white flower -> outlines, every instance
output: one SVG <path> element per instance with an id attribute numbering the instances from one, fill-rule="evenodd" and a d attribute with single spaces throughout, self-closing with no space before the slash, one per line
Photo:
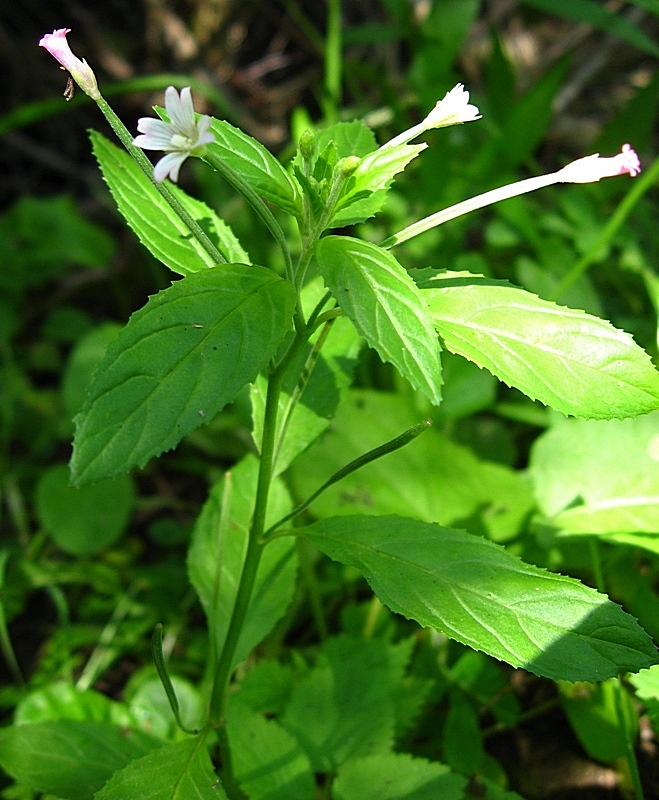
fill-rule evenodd
<path id="1" fill-rule="evenodd" d="M 138 120 L 138 130 L 140 134 L 133 140 L 133 144 L 143 149 L 163 151 L 167 154 L 156 163 L 154 170 L 154 177 L 157 182 L 162 182 L 168 175 L 172 181 L 177 182 L 180 167 L 188 156 L 201 155 L 205 146 L 215 141 L 214 135 L 208 131 L 212 123 L 211 116 L 203 115 L 196 121 L 190 87 L 184 87 L 178 96 L 175 87 L 169 86 L 165 93 L 165 106 L 170 122 L 152 118 L 142 118 Z"/>
<path id="2" fill-rule="evenodd" d="M 440 100 L 426 118 L 423 123 L 426 130 L 472 121 L 481 118 L 477 107 L 469 103 L 469 92 L 464 90 L 464 85 L 459 83 Z"/>
<path id="3" fill-rule="evenodd" d="M 51 55 L 57 59 L 64 69 L 66 69 L 84 92 L 95 100 L 101 98 L 94 73 L 85 60 L 81 60 L 75 56 L 71 50 L 66 38 L 71 29 L 55 29 L 52 33 L 44 35 L 38 45 L 44 47 Z M 67 100 L 73 95 L 72 83 L 65 93 Z"/>

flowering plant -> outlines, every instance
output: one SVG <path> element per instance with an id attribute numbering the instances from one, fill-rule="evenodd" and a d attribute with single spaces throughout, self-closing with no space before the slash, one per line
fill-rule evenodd
<path id="1" fill-rule="evenodd" d="M 367 344 L 408 382 L 416 403 L 431 411 L 443 402 L 445 350 L 463 357 L 529 397 L 565 414 L 601 421 L 634 418 L 659 409 L 659 377 L 647 354 L 628 335 L 607 321 L 480 274 L 430 267 L 407 271 L 392 252 L 395 247 L 462 214 L 549 185 L 641 173 L 640 161 L 628 143 L 616 157 L 586 156 L 548 175 L 531 177 L 441 210 L 377 243 L 335 231 L 362 223 L 379 213 L 393 180 L 427 145 L 409 143 L 429 129 L 477 121 L 481 115 L 461 83 L 448 92 L 423 121 L 380 146 L 364 122 L 344 123 L 301 136 L 296 156 L 287 168 L 250 136 L 225 121 L 194 112 L 190 89 L 167 88 L 159 119 L 141 118 L 133 138 L 102 97 L 90 67 L 70 53 L 64 28 L 42 38 L 42 44 L 98 104 L 125 147 L 125 153 L 98 133 L 91 134 L 94 152 L 123 217 L 154 256 L 182 278 L 146 301 L 108 348 L 77 417 L 71 477 L 79 485 L 119 475 L 170 449 L 246 391 L 251 401 L 253 450 L 213 486 L 191 537 L 187 571 L 208 623 L 208 655 L 202 712 L 193 726 L 185 723 L 163 653 L 161 628 L 153 636 L 154 660 L 175 717 L 185 733 L 165 744 L 152 735 L 136 740 L 109 723 L 95 734 L 129 754 L 95 796 L 99 800 L 143 796 L 194 797 L 313 797 L 318 774 L 344 798 L 361 796 L 349 788 L 359 770 L 378 772 L 369 759 L 382 757 L 391 775 L 406 759 L 393 750 L 394 727 L 403 724 L 388 700 L 390 684 L 402 681 L 404 654 L 398 642 L 385 650 L 336 639 L 322 646 L 322 659 L 296 683 L 282 665 L 277 692 L 264 699 L 259 681 L 245 676 L 241 690 L 234 691 L 236 670 L 290 608 L 297 588 L 298 540 L 362 574 L 386 607 L 500 661 L 558 681 L 599 681 L 658 663 L 656 648 L 636 621 L 608 598 L 574 579 L 532 566 L 490 539 L 451 526 L 479 512 L 483 497 L 475 495 L 470 514 L 449 516 L 442 506 L 376 515 L 357 491 L 333 498 L 323 516 L 322 498 L 367 465 L 410 444 L 430 427 L 426 419 L 373 443 L 360 430 L 359 449 L 330 470 L 331 460 L 307 455 L 333 420 L 366 408 L 385 431 L 389 422 L 383 399 L 349 389 L 360 346 Z M 251 263 L 247 247 L 211 209 L 172 185 L 189 157 L 201 158 L 224 178 L 252 208 L 279 251 L 270 266 Z M 438 796 L 457 797 L 465 780 L 433 762 L 422 762 L 437 780 Z M 574 520 L 578 497 L 553 513 L 555 525 L 595 525 L 595 517 Z M 455 447 L 432 433 L 428 462 L 457 459 Z M 338 677 L 359 689 L 345 695 L 334 720 L 324 700 L 341 689 Z M 304 491 L 295 503 L 286 480 L 292 474 Z M 68 734 L 82 740 L 89 730 L 72 722 Z M 153 168 L 142 149 L 165 153 Z M 308 487 L 318 468 L 325 478 Z"/>

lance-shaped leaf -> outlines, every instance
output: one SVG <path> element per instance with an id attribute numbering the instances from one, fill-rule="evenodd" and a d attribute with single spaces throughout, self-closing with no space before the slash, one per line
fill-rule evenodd
<path id="1" fill-rule="evenodd" d="M 648 356 L 627 333 L 615 328 L 607 321 L 576 310 L 563 307 L 501 281 L 495 281 L 466 273 L 443 273 L 421 283 L 431 317 L 447 348 L 485 368 L 509 385 L 565 414 L 594 419 L 607 419 L 637 416 L 659 408 L 659 374 Z"/>
<path id="2" fill-rule="evenodd" d="M 178 274 L 184 275 L 215 266 L 214 261 L 125 150 L 118 148 L 97 132 L 91 130 L 90 134 L 94 153 L 119 210 L 140 240 L 158 260 Z M 229 263 L 249 263 L 249 258 L 231 230 L 206 204 L 190 197 L 173 183 L 170 189 L 186 210 L 197 222 Z"/>
<path id="3" fill-rule="evenodd" d="M 112 342 L 93 379 L 89 394 L 77 418 L 72 467 L 74 482 L 82 483 L 116 475 L 135 465 L 143 466 L 149 458 L 175 446 L 185 435 L 215 415 L 247 383 L 252 382 L 274 353 L 291 324 L 295 295 L 293 287 L 267 269 L 240 265 L 228 265 L 190 275 L 150 299 L 146 306 L 134 314 L 118 337 Z"/>
<path id="4" fill-rule="evenodd" d="M 210 131 L 215 135 L 215 142 L 207 146 L 209 152 L 221 159 L 256 191 L 270 202 L 287 212 L 297 216 L 301 211 L 301 197 L 296 183 L 277 159 L 262 145 L 250 136 L 223 120 L 213 119 Z"/>
<path id="5" fill-rule="evenodd" d="M 352 321 L 358 331 L 385 361 L 391 362 L 408 381 L 437 405 L 441 399 L 441 364 L 440 345 L 421 294 L 405 270 L 390 253 L 373 244 L 350 237 L 329 236 L 320 240 L 316 248 L 316 258 L 325 282 L 338 302 L 344 315 Z"/>
<path id="6" fill-rule="evenodd" d="M 360 569 L 381 601 L 392 610 L 489 655 L 553 680 L 600 681 L 626 671 L 637 671 L 659 662 L 657 651 L 650 637 L 631 616 L 603 595 L 576 580 L 527 565 L 500 546 L 466 532 L 401 517 L 371 517 L 359 515 L 326 519 L 299 531 L 331 558 Z"/>

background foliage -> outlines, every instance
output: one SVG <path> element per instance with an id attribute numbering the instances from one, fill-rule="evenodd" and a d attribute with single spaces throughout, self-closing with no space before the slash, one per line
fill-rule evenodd
<path id="1" fill-rule="evenodd" d="M 429 147 L 399 181 L 381 214 L 359 226 L 365 241 L 376 241 L 425 214 L 519 177 L 553 170 L 588 152 L 611 154 L 629 140 L 640 154 L 645 173 L 635 181 L 555 187 L 455 221 L 396 250 L 405 266 L 471 270 L 610 320 L 657 359 L 658 251 L 656 228 L 657 12 L 654 2 L 476 2 L 472 0 L 344 2 L 342 60 L 332 47 L 336 29 L 324 3 L 125 3 L 116 1 L 91 10 L 74 3 L 27 4 L 2 10 L 7 105 L 1 117 L 0 380 L 2 504 L 0 564 L 1 710 L 13 733 L 0 739 L 5 797 L 91 797 L 130 757 L 149 759 L 154 737 L 171 750 L 171 773 L 161 776 L 165 793 L 185 763 L 191 783 L 206 781 L 211 766 L 177 727 L 152 663 L 149 641 L 157 622 L 165 624 L 164 648 L 186 726 L 198 724 L 207 647 L 203 614 L 214 600 L 203 573 L 209 556 L 203 526 L 213 524 L 213 495 L 196 526 L 188 573 L 184 557 L 208 489 L 251 448 L 251 402 L 246 392 L 221 413 L 191 411 L 189 434 L 179 447 L 155 462 L 142 452 L 143 470 L 75 490 L 67 484 L 73 416 L 80 410 L 95 366 L 128 316 L 172 277 L 139 243 L 149 230 L 125 230 L 93 157 L 86 128 L 110 134 L 95 108 L 78 95 L 68 106 L 60 97 L 65 80 L 35 44 L 44 32 L 65 25 L 130 129 L 170 84 L 191 86 L 211 114 L 226 118 L 272 148 L 286 165 L 304 127 L 365 115 L 380 142 L 417 121 L 458 81 L 465 82 L 483 115 L 482 123 L 428 133 Z M 312 797 L 311 773 L 332 773 L 350 751 L 362 757 L 342 769 L 332 788 L 336 798 L 457 797 L 487 789 L 490 797 L 619 797 L 631 786 L 623 760 L 630 731 L 642 730 L 638 753 L 648 796 L 659 791 L 655 733 L 659 692 L 654 668 L 630 678 L 623 731 L 612 685 L 557 684 L 511 668 L 399 618 L 374 600 L 359 573 L 303 545 L 298 552 L 302 582 L 295 595 L 277 592 L 279 625 L 241 669 L 241 686 L 227 709 L 236 752 L 252 752 L 234 771 L 252 797 Z M 433 388 L 417 391 L 371 351 L 357 352 L 346 329 L 344 375 L 360 390 L 340 406 L 329 432 L 297 461 L 285 480 L 294 500 L 300 501 L 345 462 L 429 415 L 435 427 L 408 448 L 377 462 L 326 492 L 308 514 L 400 514 L 485 535 L 530 564 L 568 574 L 609 593 L 658 641 L 659 480 L 656 415 L 611 422 L 564 419 L 456 356 L 446 355 L 442 405 L 431 407 Z M 183 168 L 185 186 L 232 226 L 254 263 L 278 263 L 266 238 L 251 235 L 257 220 L 204 165 L 196 162 Z M 252 765 L 281 759 L 299 736 L 306 737 L 306 759 L 288 762 L 286 774 L 260 780 Z M 94 743 L 117 725 L 140 731 L 99 760 Z M 96 795 L 103 800 L 135 795 L 135 777 L 122 771 Z M 63 766 L 74 745 L 78 748 L 79 781 L 69 786 Z M 187 273 L 186 255 L 168 247 L 162 258 L 175 272 Z M 36 755 L 21 738 L 21 724 L 40 725 Z M 209 210 L 209 223 L 237 261 L 238 243 L 222 237 L 220 220 Z M 67 737 L 67 719 L 89 725 L 78 742 Z M 259 629 L 245 632 L 241 658 L 262 638 Z M 271 567 L 284 569 L 291 555 L 283 546 Z M 335 540 L 317 542 L 325 552 L 341 545 L 339 521 Z M 380 753 L 396 744 L 396 767 Z M 242 379 L 257 375 L 258 353 Z M 281 471 L 298 452 L 282 452 Z M 282 484 L 281 513 L 290 507 Z M 104 141 L 91 134 L 97 154 Z"/>

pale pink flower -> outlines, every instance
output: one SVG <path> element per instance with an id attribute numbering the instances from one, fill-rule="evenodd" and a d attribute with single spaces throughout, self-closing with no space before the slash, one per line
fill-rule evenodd
<path id="1" fill-rule="evenodd" d="M 71 76 L 85 93 L 96 100 L 101 97 L 94 73 L 85 60 L 81 60 L 73 54 L 66 38 L 71 29 L 64 28 L 55 30 L 51 33 L 44 35 L 38 45 L 43 47 L 69 72 Z M 68 101 L 72 93 L 68 86 L 65 95 Z"/>
<path id="2" fill-rule="evenodd" d="M 621 153 L 612 157 L 601 157 L 597 154 L 591 155 L 572 162 L 556 173 L 557 179 L 561 182 L 586 183 L 599 181 L 602 177 L 611 177 L 628 173 L 632 178 L 641 172 L 641 167 L 639 157 L 629 144 L 623 144 Z"/>
<path id="3" fill-rule="evenodd" d="M 152 118 L 142 118 L 138 120 L 138 130 L 140 134 L 133 140 L 133 144 L 143 149 L 163 151 L 168 154 L 158 161 L 154 169 L 154 177 L 157 182 L 161 182 L 168 176 L 176 183 L 182 163 L 191 155 L 201 155 L 205 146 L 215 141 L 214 135 L 209 131 L 212 121 L 211 116 L 203 115 L 196 121 L 190 87 L 184 87 L 179 95 L 174 87 L 170 86 L 165 91 L 165 106 L 170 122 Z"/>

